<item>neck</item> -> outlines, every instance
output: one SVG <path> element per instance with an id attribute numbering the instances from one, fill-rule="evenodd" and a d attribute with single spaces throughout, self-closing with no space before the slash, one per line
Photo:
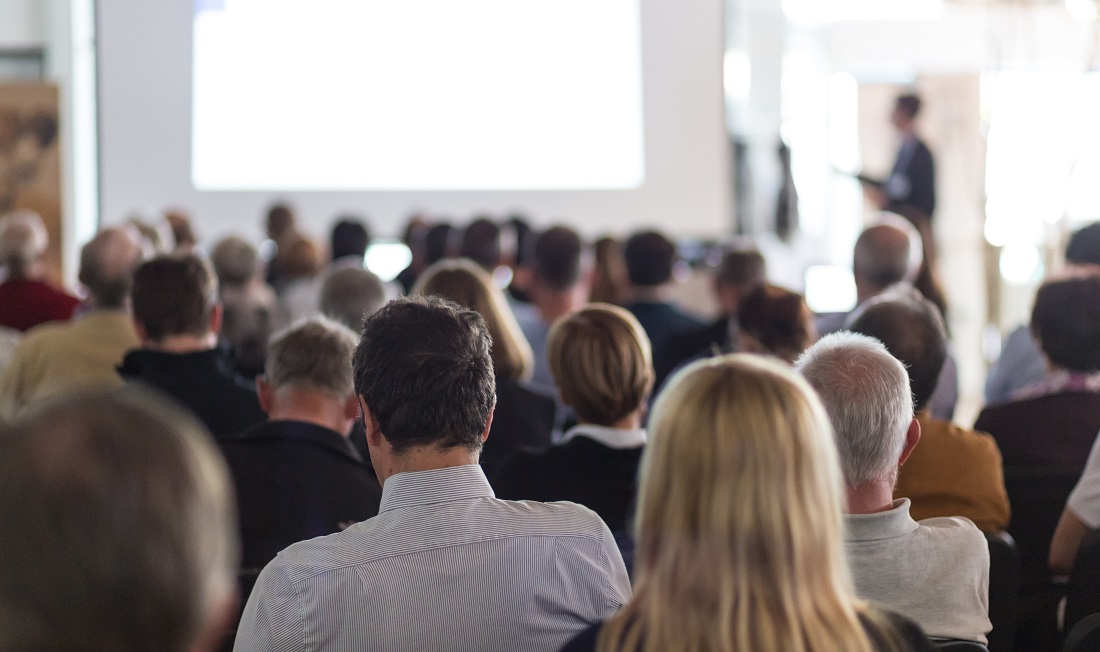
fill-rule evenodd
<path id="1" fill-rule="evenodd" d="M 217 342 L 215 333 L 211 332 L 201 336 L 191 335 L 173 335 L 164 337 L 158 340 L 146 340 L 142 343 L 144 348 L 165 353 L 189 353 L 209 350 L 214 348 Z"/>
<path id="2" fill-rule="evenodd" d="M 276 389 L 274 398 L 268 412 L 269 420 L 274 421 L 286 420 L 304 422 L 323 427 L 345 436 L 349 433 L 352 422 L 347 416 L 346 401 L 342 401 L 320 392 L 290 387 Z"/>
<path id="3" fill-rule="evenodd" d="M 892 478 L 882 478 L 855 487 L 847 486 L 847 514 L 872 514 L 890 510 L 893 505 L 893 489 L 894 483 Z"/>
<path id="4" fill-rule="evenodd" d="M 544 323 L 551 323 L 560 317 L 574 312 L 584 305 L 584 301 L 577 298 L 576 293 L 572 290 L 555 291 L 539 289 L 535 294 L 534 298 L 540 317 Z"/>
<path id="5" fill-rule="evenodd" d="M 670 292 L 668 284 L 649 287 L 639 287 L 635 286 L 632 289 L 634 301 L 653 302 L 664 302 L 668 300 Z"/>
<path id="6" fill-rule="evenodd" d="M 411 448 L 399 454 L 395 453 L 390 449 L 375 462 L 375 470 L 381 484 L 397 473 L 418 472 L 474 464 L 478 463 L 479 453 L 459 446 L 443 449 L 432 445 Z M 376 459 L 372 448 L 372 461 Z"/>

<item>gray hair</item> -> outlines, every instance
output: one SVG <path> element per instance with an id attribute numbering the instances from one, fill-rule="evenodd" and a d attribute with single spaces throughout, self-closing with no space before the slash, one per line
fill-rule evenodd
<path id="1" fill-rule="evenodd" d="M 131 389 L 108 394 L 80 396 L 52 404 L 0 434 L 0 558 L 9 560 L 0 576 L 0 650 L 159 650 L 185 652 L 211 625 L 215 607 L 229 605 L 235 592 L 238 560 L 237 523 L 227 468 L 201 425 L 190 415 L 156 397 Z"/>
<path id="2" fill-rule="evenodd" d="M 0 265 L 7 267 L 10 275 L 21 276 L 45 253 L 48 246 L 48 234 L 42 219 L 36 212 L 29 210 L 17 210 L 0 217 Z"/>
<path id="3" fill-rule="evenodd" d="M 322 313 L 357 332 L 361 331 L 366 318 L 378 311 L 386 302 L 385 289 L 381 279 L 369 271 L 357 268 L 344 268 L 333 272 L 323 282 L 320 295 L 320 305 Z"/>
<path id="4" fill-rule="evenodd" d="M 908 428 L 913 418 L 913 399 L 906 369 L 877 339 L 863 335 L 843 331 L 825 336 L 806 351 L 796 362 L 796 367 L 820 396 L 832 422 L 846 484 L 853 487 L 884 478 L 896 479 L 898 462 L 905 443 Z"/>
<path id="5" fill-rule="evenodd" d="M 260 263 L 258 251 L 252 244 L 237 236 L 228 236 L 217 243 L 211 253 L 210 258 L 221 287 L 244 285 L 257 276 Z"/>
<path id="6" fill-rule="evenodd" d="M 129 295 L 134 273 L 142 261 L 142 251 L 138 238 L 130 227 L 104 228 L 81 249 L 79 279 L 88 290 L 98 307 L 105 308 L 120 308 L 124 306 Z"/>
<path id="7" fill-rule="evenodd" d="M 271 387 L 277 390 L 285 386 L 322 392 L 336 399 L 344 399 L 354 394 L 352 360 L 358 341 L 358 336 L 348 328 L 324 318 L 313 318 L 296 324 L 274 335 L 269 346 L 265 370 L 266 380 Z"/>

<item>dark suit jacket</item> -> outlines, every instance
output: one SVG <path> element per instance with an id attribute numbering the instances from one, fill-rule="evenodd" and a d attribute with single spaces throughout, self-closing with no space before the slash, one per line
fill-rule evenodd
<path id="1" fill-rule="evenodd" d="M 701 328 L 674 333 L 669 336 L 662 351 L 654 351 L 654 361 L 656 376 L 655 387 L 660 387 L 666 377 L 687 361 L 692 360 L 702 354 L 710 354 L 715 347 L 722 349 L 729 345 L 729 317 L 723 317 Z"/>
<path id="2" fill-rule="evenodd" d="M 639 301 L 628 304 L 626 308 L 635 316 L 649 337 L 654 354 L 663 351 L 667 342 L 673 334 L 698 329 L 704 326 L 703 322 L 683 312 L 673 305 L 666 302 L 657 302 Z"/>
<path id="3" fill-rule="evenodd" d="M 908 180 L 908 187 L 902 195 L 890 196 L 889 210 L 897 212 L 905 207 L 915 208 L 931 218 L 935 207 L 935 177 L 933 156 L 923 141 L 918 138 L 914 142 L 911 152 L 907 152 L 904 145 L 899 151 L 891 176 L 900 175 Z M 889 181 L 887 181 L 887 187 L 889 195 Z"/>
<path id="4" fill-rule="evenodd" d="M 277 553 L 293 543 L 341 531 L 349 525 L 377 515 L 382 490 L 354 448 L 341 434 L 318 425 L 295 421 L 270 421 L 251 428 L 236 438 L 219 442 L 230 468 L 237 491 L 242 547 L 242 568 L 261 568 L 274 558 Z"/>
<path id="5" fill-rule="evenodd" d="M 1100 393 L 1082 392 L 1062 392 L 985 407 L 974 424 L 974 430 L 987 432 L 994 437 L 1001 452 L 1005 468 L 1024 468 L 1057 470 L 1069 473 L 1081 473 L 1100 428 Z"/>
<path id="6" fill-rule="evenodd" d="M 233 436 L 266 419 L 266 414 L 261 410 L 254 385 L 234 374 L 231 361 L 218 349 L 178 354 L 139 349 L 127 354 L 118 370 L 125 381 L 145 385 L 161 392 L 176 400 L 198 417 L 217 439 Z"/>
<path id="7" fill-rule="evenodd" d="M 509 500 L 570 501 L 586 506 L 599 514 L 613 532 L 627 530 L 636 499 L 637 475 L 643 447 L 619 449 L 611 448 L 582 435 L 577 435 L 564 444 L 553 446 L 543 451 L 525 449 L 517 452 L 502 464 L 492 483 L 498 498 Z"/>
<path id="8" fill-rule="evenodd" d="M 533 386 L 527 386 L 499 375 L 496 380 L 497 402 L 489 436 L 482 451 L 480 461 L 487 475 L 504 459 L 520 447 L 544 447 L 550 444 L 556 416 L 556 401 L 550 393 Z"/>

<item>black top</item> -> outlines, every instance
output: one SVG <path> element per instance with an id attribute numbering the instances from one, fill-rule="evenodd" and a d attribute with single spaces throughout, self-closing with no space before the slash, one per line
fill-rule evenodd
<path id="1" fill-rule="evenodd" d="M 652 351 L 656 353 L 663 351 L 669 338 L 675 333 L 697 329 L 704 326 L 703 322 L 686 314 L 670 303 L 660 302 L 639 301 L 628 304 L 626 308 L 634 315 L 645 331 L 651 342 Z"/>
<path id="2" fill-rule="evenodd" d="M 886 612 L 887 620 L 895 629 L 900 638 L 901 652 L 936 652 L 937 648 L 926 636 L 917 624 L 897 614 Z M 560 652 L 594 652 L 599 631 L 603 623 L 601 622 L 588 628 L 565 645 Z M 865 617 L 861 614 L 860 621 L 870 637 L 873 649 L 884 652 L 896 650 L 895 645 L 888 641 L 884 640 L 878 632 L 868 628 L 868 623 Z"/>
<path id="3" fill-rule="evenodd" d="M 930 150 L 922 140 L 916 138 L 911 150 L 907 152 L 904 144 L 899 151 L 891 175 L 902 175 L 908 183 L 902 195 L 891 197 L 887 209 L 895 212 L 909 208 L 915 208 L 928 217 L 932 216 L 935 206 L 935 182 L 934 161 Z"/>
<path id="4" fill-rule="evenodd" d="M 498 472 L 491 480 L 497 497 L 508 500 L 571 501 L 585 506 L 596 512 L 613 532 L 627 530 L 636 498 L 637 474 L 643 447 L 618 449 L 609 447 L 579 433 L 565 443 L 540 451 L 527 449 L 518 451 L 502 464 Z"/>
<path id="5" fill-rule="evenodd" d="M 231 362 L 217 349 L 178 354 L 139 349 L 127 353 L 118 371 L 125 380 L 154 388 L 176 400 L 197 416 L 217 439 L 233 436 L 266 419 L 266 414 L 261 410 L 254 387 L 247 381 L 234 374 Z"/>
<path id="6" fill-rule="evenodd" d="M 499 375 L 496 380 L 497 401 L 489 436 L 484 445 L 480 459 L 482 465 L 488 475 L 507 457 L 514 451 L 522 447 L 544 447 L 549 445 L 555 423 L 556 403 L 552 395 L 529 385 L 524 385 Z"/>
<path id="7" fill-rule="evenodd" d="M 1069 473 L 1082 473 L 1100 426 L 1100 393 L 1068 391 L 1015 401 L 982 409 L 973 429 L 991 434 L 999 447 L 1005 468 L 1023 468 L 1060 470 Z"/>
<path id="8" fill-rule="evenodd" d="M 706 326 L 672 334 L 667 338 L 664 348 L 653 352 L 656 377 L 655 387 L 660 387 L 668 376 L 686 362 L 695 359 L 702 354 L 711 355 L 715 349 L 724 350 L 729 347 L 729 317 L 723 317 Z"/>
<path id="9" fill-rule="evenodd" d="M 287 420 L 266 422 L 249 429 L 236 438 L 219 442 L 229 466 L 237 491 L 242 548 L 242 568 L 260 569 L 273 559 L 279 551 L 296 542 L 337 532 L 352 524 L 377 515 L 381 496 L 381 488 L 353 446 L 339 433 L 315 424 Z"/>

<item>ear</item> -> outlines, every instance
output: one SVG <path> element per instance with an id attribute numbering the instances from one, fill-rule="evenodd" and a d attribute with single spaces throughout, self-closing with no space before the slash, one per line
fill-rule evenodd
<path id="1" fill-rule="evenodd" d="M 223 307 L 220 301 L 214 303 L 214 305 L 211 311 L 210 324 L 211 333 L 219 334 L 221 329 L 223 318 Z"/>
<path id="2" fill-rule="evenodd" d="M 911 422 L 907 431 L 905 443 L 899 461 L 899 465 L 904 464 L 916 447 L 920 439 L 921 429 L 919 422 L 914 418 Z"/>
<path id="3" fill-rule="evenodd" d="M 137 336 L 139 341 L 144 345 L 151 343 L 148 337 L 148 333 L 143 324 L 135 319 L 131 320 L 134 331 Z"/>
<path id="4" fill-rule="evenodd" d="M 350 420 L 358 420 L 360 413 L 360 405 L 358 396 L 352 394 L 345 399 L 344 410 L 344 417 Z"/>
<path id="5" fill-rule="evenodd" d="M 378 447 L 382 445 L 384 438 L 381 432 L 378 421 L 363 401 L 361 397 L 356 397 L 356 401 L 361 411 L 365 429 L 365 434 L 369 447 Z"/>
<path id="6" fill-rule="evenodd" d="M 256 376 L 256 387 L 259 403 L 262 410 L 266 413 L 270 413 L 272 409 L 274 400 L 274 391 L 270 384 L 266 381 L 266 377 L 263 375 Z"/>
<path id="7" fill-rule="evenodd" d="M 496 404 L 495 397 L 494 402 L 490 410 L 485 428 L 483 432 L 481 437 L 483 443 L 488 439 L 494 415 Z"/>

